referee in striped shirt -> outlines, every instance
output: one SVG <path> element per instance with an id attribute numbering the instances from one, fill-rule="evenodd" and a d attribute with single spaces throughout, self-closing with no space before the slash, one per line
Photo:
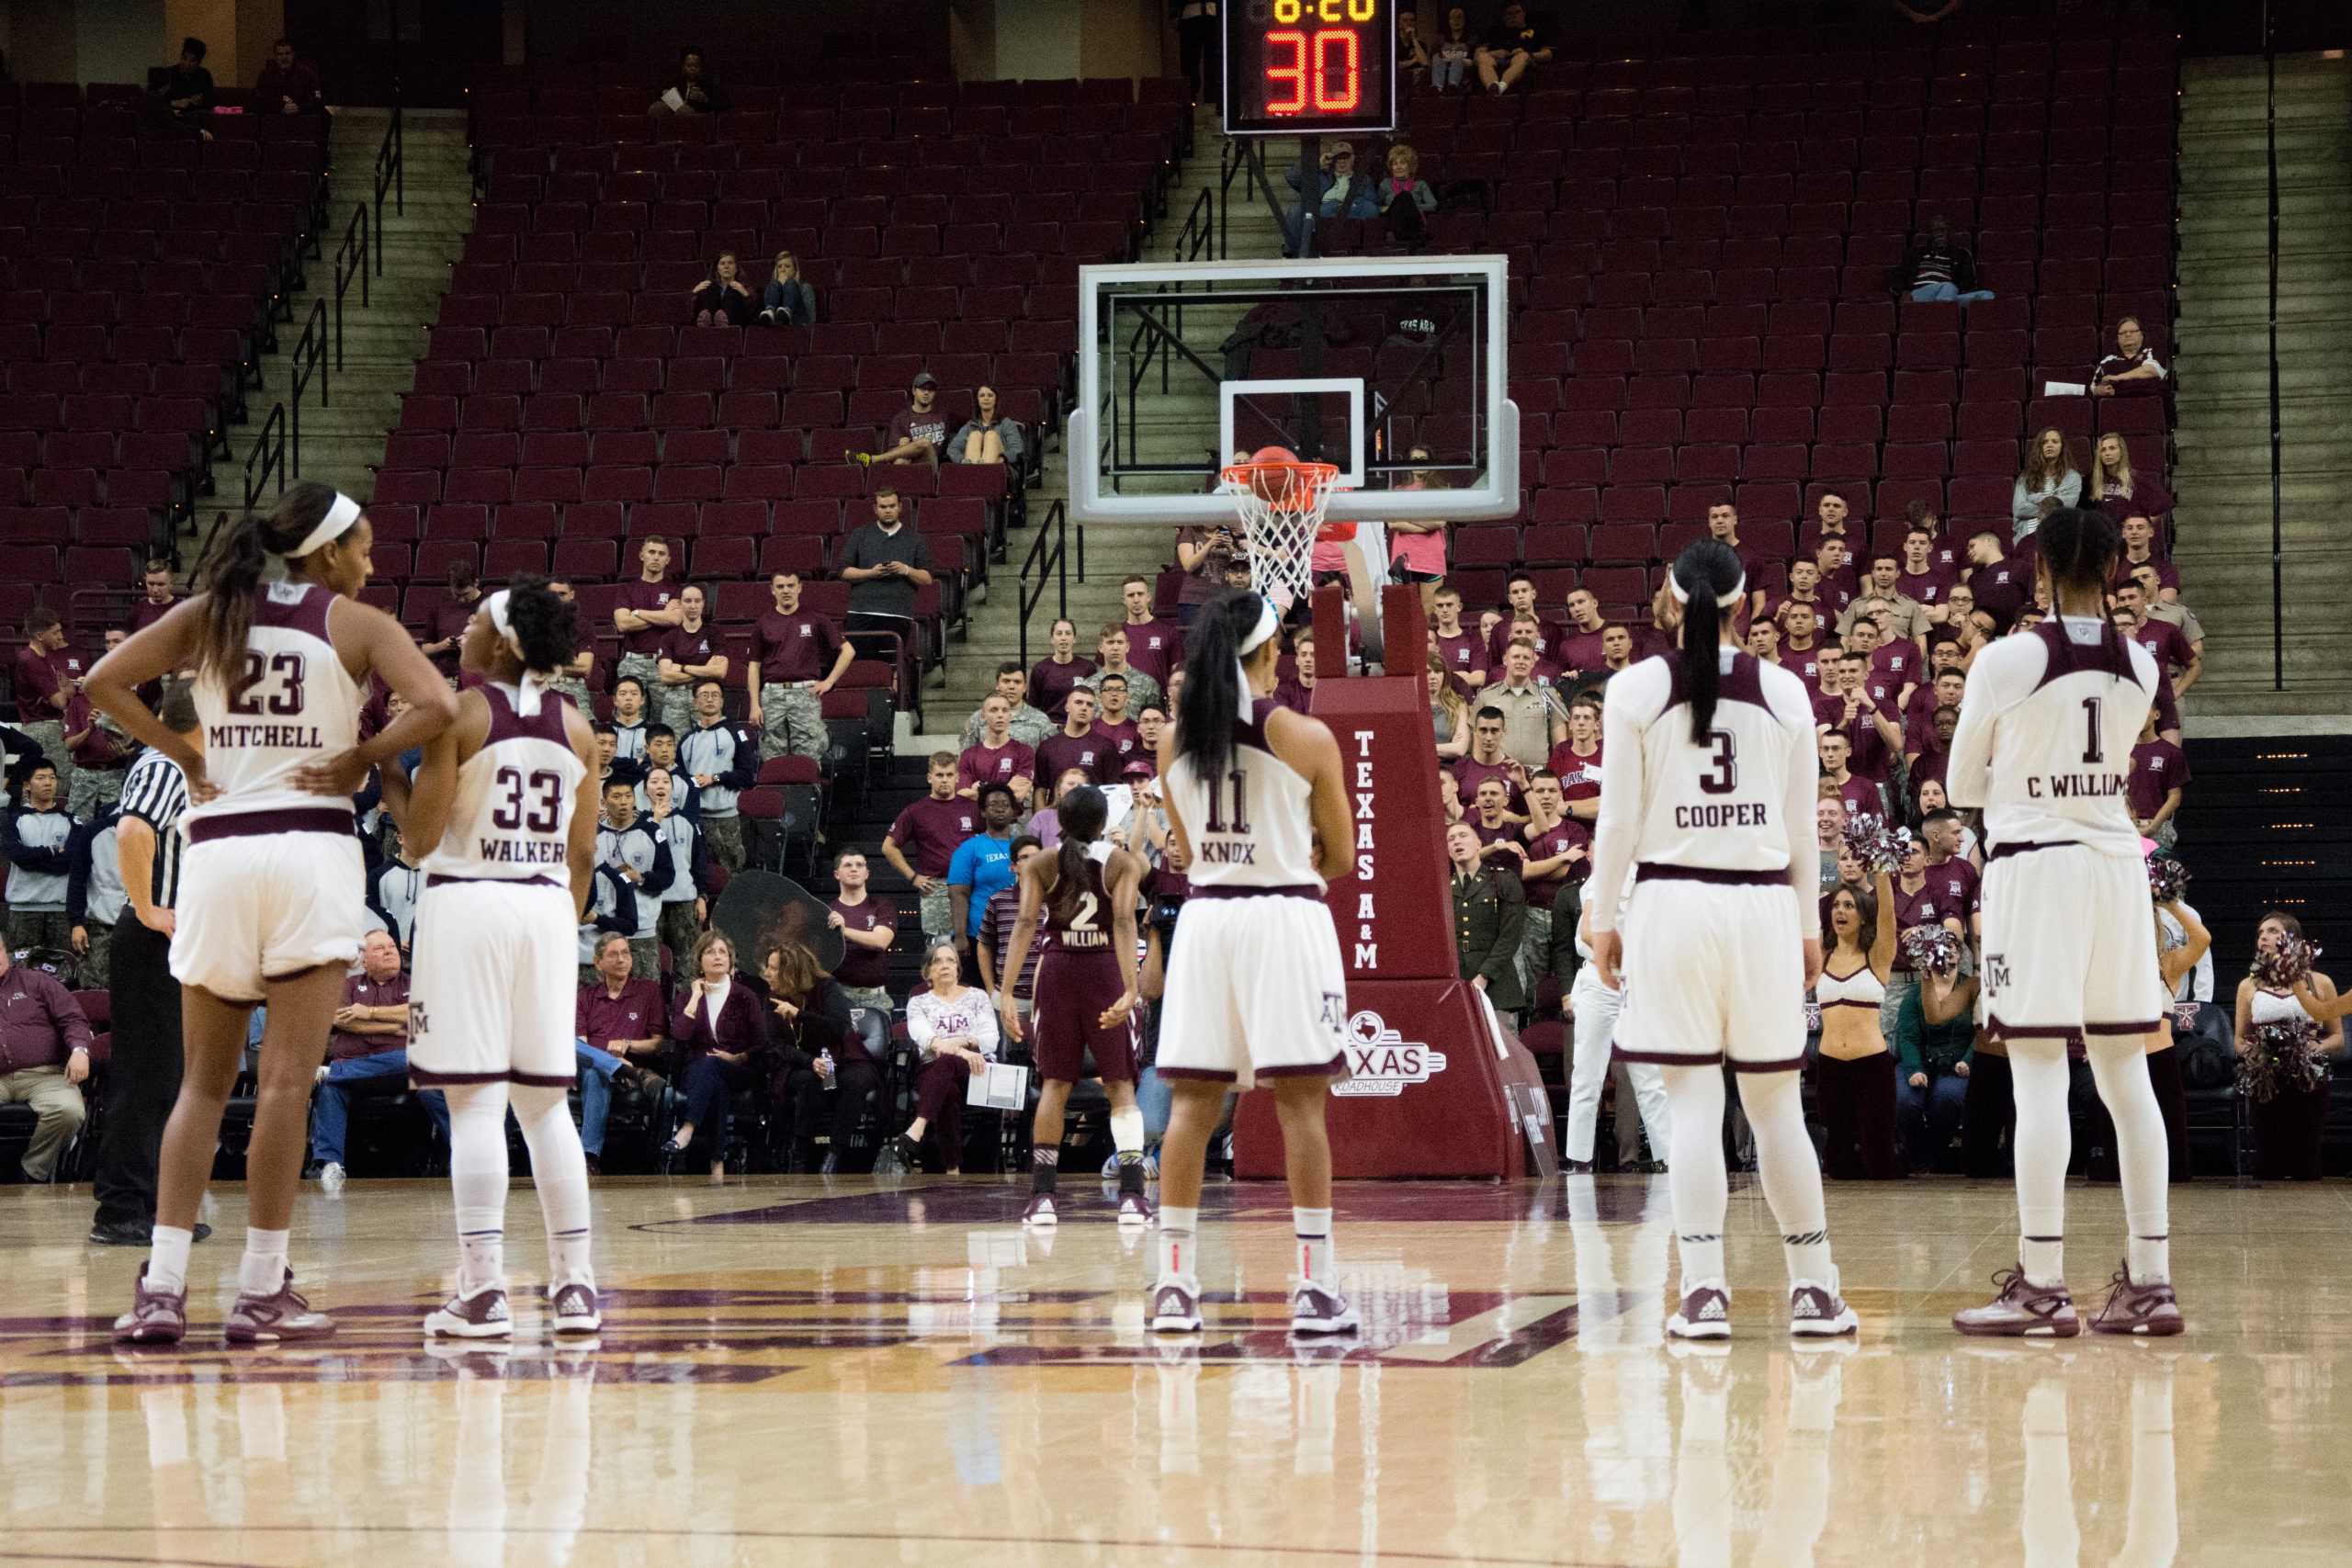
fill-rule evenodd
<path id="1" fill-rule="evenodd" d="M 89 1240 L 102 1245 L 147 1246 L 154 1218 L 161 1139 L 178 1091 L 183 1071 L 181 994 L 168 965 L 182 843 L 178 824 L 189 803 L 186 778 L 175 762 L 151 748 L 133 762 L 122 782 L 117 846 L 129 909 L 114 932 L 110 977 L 111 1032 L 108 1089 L 94 1189 L 98 1207 Z M 175 733 L 193 738 L 200 727 L 190 687 L 181 682 L 165 691 L 157 716 Z M 209 1234 L 209 1226 L 197 1225 L 198 1240 Z"/>

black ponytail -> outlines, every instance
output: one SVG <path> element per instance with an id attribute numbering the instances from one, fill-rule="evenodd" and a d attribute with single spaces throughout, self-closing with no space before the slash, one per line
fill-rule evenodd
<path id="1" fill-rule="evenodd" d="M 1234 728 L 1243 694 L 1238 686 L 1239 643 L 1257 627 L 1265 602 L 1254 591 L 1227 591 L 1201 608 L 1188 637 L 1184 685 L 1178 705 L 1175 757 L 1192 759 L 1195 777 L 1206 781 L 1221 780 L 1231 768 L 1235 752 Z"/>
<path id="2" fill-rule="evenodd" d="M 1684 691 L 1691 717 L 1691 739 L 1693 745 L 1707 745 L 1714 716 L 1720 679 L 1720 652 L 1724 617 L 1731 612 L 1717 603 L 1720 598 L 1739 592 L 1745 572 L 1734 550 L 1720 541 L 1708 538 L 1690 545 L 1678 556 L 1671 570 L 1674 583 L 1681 589 L 1681 629 L 1679 646 Z"/>
<path id="3" fill-rule="evenodd" d="M 507 617 L 522 647 L 521 659 L 526 670 L 544 675 L 554 674 L 569 664 L 580 649 L 576 606 L 560 599 L 549 588 L 546 577 L 519 573 L 508 582 Z"/>
<path id="4" fill-rule="evenodd" d="M 1102 835 L 1106 825 L 1108 801 L 1102 790 L 1090 784 L 1068 791 L 1055 806 L 1060 835 L 1057 851 L 1057 877 L 1048 901 L 1053 915 L 1066 925 L 1076 913 L 1083 885 L 1083 872 L 1090 846 Z"/>
<path id="5" fill-rule="evenodd" d="M 300 481 L 291 487 L 267 514 L 246 512 L 214 534 L 195 573 L 194 589 L 205 597 L 199 615 L 198 675 L 226 685 L 242 677 L 253 604 L 272 554 L 282 556 L 295 547 L 324 519 L 338 497 L 334 487 L 316 481 Z"/>

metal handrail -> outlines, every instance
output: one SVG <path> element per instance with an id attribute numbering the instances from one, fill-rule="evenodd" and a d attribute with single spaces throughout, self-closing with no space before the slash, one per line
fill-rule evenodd
<path id="1" fill-rule="evenodd" d="M 1049 573 L 1057 594 L 1057 618 L 1067 617 L 1069 605 L 1067 552 L 1068 525 L 1066 503 L 1057 499 L 1048 509 L 1019 570 L 1016 583 L 1019 612 L 1019 660 L 1025 668 L 1028 664 L 1030 620 L 1047 590 Z M 1083 547 L 1083 527 L 1080 529 L 1080 550 Z M 1034 568 L 1036 581 L 1031 583 Z"/>
<path id="2" fill-rule="evenodd" d="M 374 173 L 374 197 L 378 270 L 381 272 L 381 230 L 384 197 L 388 189 L 393 194 L 395 216 L 404 216 L 404 147 L 402 106 L 397 101 L 391 107 L 391 119 L 376 156 Z"/>
<path id="3" fill-rule="evenodd" d="M 344 367 L 344 308 L 345 295 L 355 276 L 358 284 L 363 309 L 370 307 L 370 270 L 368 254 L 371 228 L 368 205 L 363 201 L 355 204 L 353 214 L 334 257 L 334 319 L 335 368 L 339 373 Z M 375 270 L 380 272 L 380 259 Z"/>
<path id="4" fill-rule="evenodd" d="M 2266 78 L 2266 154 L 2267 179 L 2267 315 L 2271 500 L 2271 569 L 2273 602 L 2274 691 L 2284 691 L 2283 580 L 2283 431 L 2278 334 L 2280 204 L 2276 118 L 2276 56 L 2273 9 L 2267 0 L 2262 14 Z"/>
<path id="5" fill-rule="evenodd" d="M 317 297 L 292 355 L 288 401 L 289 418 L 290 472 L 294 478 L 300 479 L 300 411 L 302 398 L 313 375 L 317 378 L 322 410 L 329 406 L 329 376 L 327 363 L 328 320 L 325 298 Z"/>
<path id="6" fill-rule="evenodd" d="M 288 421 L 286 405 L 282 402 L 274 404 L 243 463 L 243 504 L 248 513 L 256 507 L 263 488 L 275 473 L 277 493 L 282 496 L 287 478 L 288 444 L 287 437 Z M 218 519 L 207 538 L 206 554 L 209 552 L 212 534 L 217 534 L 220 523 Z"/>

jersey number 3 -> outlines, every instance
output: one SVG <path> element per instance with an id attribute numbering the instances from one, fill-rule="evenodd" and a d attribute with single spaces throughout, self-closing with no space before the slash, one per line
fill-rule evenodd
<path id="1" fill-rule="evenodd" d="M 265 712 L 278 716 L 299 716 L 303 712 L 306 659 L 300 653 L 281 653 L 266 656 L 256 650 L 246 651 L 244 673 L 229 687 L 227 711 L 240 716 L 257 716 Z M 265 681 L 273 676 L 277 678 L 276 687 L 265 698 L 254 694 Z"/>
<path id="2" fill-rule="evenodd" d="M 1731 794 L 1736 788 L 1737 780 L 1735 735 L 1730 731 L 1718 729 L 1711 732 L 1712 748 L 1710 767 L 1700 778 L 1699 784 L 1702 793 L 1713 795 Z"/>
<path id="3" fill-rule="evenodd" d="M 505 792 L 505 800 L 492 812 L 492 824 L 500 830 L 512 831 L 520 829 L 537 834 L 553 833 L 559 824 L 563 787 L 560 774 L 549 770 L 535 770 L 526 776 L 518 768 L 501 768 L 495 775 L 495 785 Z M 526 790 L 531 797 L 526 808 L 525 797 Z"/>

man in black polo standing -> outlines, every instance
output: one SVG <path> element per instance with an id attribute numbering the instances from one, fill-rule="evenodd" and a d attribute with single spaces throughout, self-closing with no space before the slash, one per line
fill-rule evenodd
<path id="1" fill-rule="evenodd" d="M 136 760 L 124 776 L 115 842 L 128 908 L 115 928 L 110 954 L 111 1051 L 107 1103 L 94 1184 L 97 1205 L 90 1240 L 102 1245 L 147 1246 L 153 1220 L 161 1137 L 177 1096 L 183 1070 L 181 996 L 168 963 L 182 844 L 178 823 L 188 804 L 186 778 L 172 760 L 151 748 Z M 194 739 L 199 728 L 191 692 L 184 683 L 165 692 L 157 714 L 175 733 Z M 210 1233 L 201 1223 L 194 1228 L 198 1241 Z"/>

